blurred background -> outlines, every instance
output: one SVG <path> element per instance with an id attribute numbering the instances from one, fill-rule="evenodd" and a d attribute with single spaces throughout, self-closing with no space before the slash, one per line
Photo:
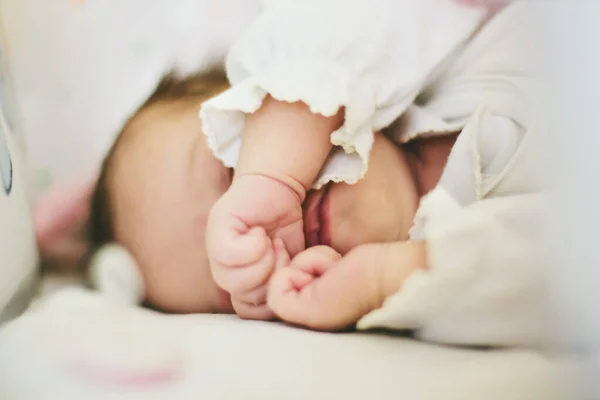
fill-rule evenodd
<path id="1" fill-rule="evenodd" d="M 45 192 L 55 184 L 88 178 L 95 171 L 101 158 L 125 119 L 151 92 L 163 73 L 172 69 L 184 74 L 209 66 L 222 59 L 228 47 L 260 9 L 258 0 L 88 0 L 2 0 L 0 12 L 4 39 L 2 51 L 6 53 L 11 76 L 8 83 L 12 84 L 20 113 L 20 128 L 26 135 L 35 193 Z"/>
<path id="2" fill-rule="evenodd" d="M 600 34 L 600 2 L 592 0 L 560 1 L 544 1 L 545 10 L 540 19 L 539 39 L 542 58 L 541 69 L 543 80 L 540 88 L 542 109 L 541 119 L 543 128 L 547 133 L 550 161 L 548 174 L 554 190 L 555 213 L 553 217 L 558 217 L 554 240 L 553 251 L 549 251 L 554 268 L 549 287 L 555 313 L 555 330 L 561 331 L 584 361 L 587 381 L 595 391 L 596 398 L 600 398 L 600 292 L 600 251 L 598 230 L 600 226 L 600 132 L 598 117 L 600 102 L 600 48 L 596 42 Z"/>

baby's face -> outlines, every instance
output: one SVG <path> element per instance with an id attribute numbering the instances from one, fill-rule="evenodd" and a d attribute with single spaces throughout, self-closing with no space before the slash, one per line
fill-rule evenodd
<path id="1" fill-rule="evenodd" d="M 329 245 L 343 255 L 360 244 L 396 241 L 408 239 L 408 232 L 412 225 L 419 199 L 415 183 L 404 153 L 400 147 L 392 142 L 383 135 L 377 133 L 371 153 L 368 170 L 364 178 L 354 185 L 349 185 L 342 183 L 331 183 L 319 190 L 309 192 L 304 205 L 304 223 L 307 242 L 307 247 L 320 244 Z"/>
<path id="2" fill-rule="evenodd" d="M 116 239 L 130 249 L 141 267 L 146 283 L 148 301 L 165 311 L 182 312 L 233 312 L 228 295 L 216 286 L 211 275 L 204 243 L 207 216 L 212 206 L 231 184 L 231 172 L 212 156 L 202 133 L 196 106 L 179 109 L 173 105 L 164 106 L 156 105 L 145 112 L 131 128 L 133 132 L 120 146 L 114 165 L 114 211 Z M 418 198 L 411 174 L 401 150 L 381 135 L 377 135 L 372 153 L 369 170 L 364 180 L 355 185 L 331 184 L 320 190 L 310 192 L 305 203 L 304 221 L 307 245 L 328 244 L 343 254 L 358 244 L 406 239 L 416 209 Z"/>
<path id="3" fill-rule="evenodd" d="M 215 285 L 210 272 L 204 244 L 204 238 L 207 216 L 212 206 L 230 185 L 231 176 L 230 171 L 211 155 L 202 133 L 197 104 L 171 103 L 165 104 L 155 104 L 139 115 L 128 129 L 113 158 L 113 184 L 112 188 L 115 238 L 132 252 L 141 268 L 145 280 L 147 299 L 154 305 L 166 311 L 181 312 L 232 312 L 229 296 Z"/>

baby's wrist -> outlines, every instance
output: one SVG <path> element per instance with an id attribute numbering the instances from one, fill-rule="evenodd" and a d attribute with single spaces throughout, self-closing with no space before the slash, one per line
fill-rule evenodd
<path id="1" fill-rule="evenodd" d="M 305 193 L 313 184 L 332 149 L 330 135 L 343 124 L 344 113 L 343 109 L 338 110 L 336 115 L 328 117 L 313 113 L 308 105 L 301 102 L 291 103 L 277 100 L 267 96 L 259 110 L 246 116 L 242 138 L 242 144 L 235 172 L 241 175 L 246 173 L 261 174 L 280 180 L 296 192 L 302 200 Z"/>
<path id="2" fill-rule="evenodd" d="M 299 204 L 302 204 L 306 196 L 306 187 L 300 182 L 289 176 L 283 174 L 279 176 L 276 174 L 268 174 L 257 172 L 243 172 L 245 173 L 235 175 L 232 186 L 239 185 L 248 186 L 254 190 L 264 190 L 266 186 L 280 190 L 285 191 L 296 197 Z"/>
<path id="3" fill-rule="evenodd" d="M 233 181 L 233 184 L 251 182 L 258 182 L 262 185 L 270 185 L 274 187 L 285 188 L 285 190 L 289 191 L 298 198 L 298 202 L 301 204 L 304 200 L 306 196 L 307 188 L 304 184 L 288 174 L 278 174 L 255 172 L 245 172 L 240 174 L 236 174 Z"/>

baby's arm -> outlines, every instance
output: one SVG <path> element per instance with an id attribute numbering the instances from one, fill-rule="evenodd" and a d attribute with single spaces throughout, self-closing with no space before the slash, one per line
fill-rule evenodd
<path id="1" fill-rule="evenodd" d="M 272 272 L 274 263 L 271 239 L 281 238 L 289 252 L 293 255 L 304 249 L 304 239 L 301 206 L 307 190 L 312 184 L 332 147 L 328 136 L 341 124 L 342 112 L 330 117 L 314 114 L 302 102 L 286 103 L 267 97 L 259 110 L 246 118 L 242 147 L 232 186 L 215 205 L 211 213 L 207 230 L 207 242 L 213 275 L 218 285 L 232 294 L 232 302 L 237 313 L 243 317 L 263 319 L 269 315 L 264 309 L 255 309 L 264 303 L 265 285 Z"/>
<path id="2" fill-rule="evenodd" d="M 481 11 L 458 6 L 447 0 L 376 0 L 371 2 L 357 1 L 322 0 L 300 2 L 266 2 L 262 14 L 233 47 L 227 58 L 227 73 L 232 85 L 231 89 L 204 103 L 201 110 L 204 130 L 213 153 L 228 166 L 237 169 L 232 188 L 215 207 L 209 220 L 207 232 L 207 250 L 217 283 L 234 295 L 232 300 L 259 305 L 264 304 L 265 283 L 273 269 L 272 237 L 283 238 L 292 255 L 303 249 L 303 240 L 300 202 L 308 186 L 318 186 L 332 180 L 353 184 L 365 175 L 374 132 L 386 127 L 408 107 L 431 78 L 447 66 L 450 55 L 481 25 L 484 15 Z M 294 124 L 274 115 L 283 111 L 283 105 L 294 111 Z M 425 25 L 432 31 L 426 35 L 419 34 Z M 309 119 L 300 119 L 308 110 L 312 112 Z M 286 147 L 292 143 L 284 155 L 276 150 Z M 266 113 L 273 105 L 278 113 Z M 331 145 L 325 139 L 337 147 L 330 153 Z"/>
<path id="3" fill-rule="evenodd" d="M 300 202 L 304 200 L 305 194 L 314 182 L 332 147 L 329 135 L 342 124 L 342 110 L 330 117 L 312 113 L 307 105 L 301 102 L 291 103 L 276 100 L 271 97 L 267 97 L 258 111 L 247 116 L 244 129 L 242 146 L 235 174 L 236 180 L 255 175 L 264 176 L 292 191 L 297 195 Z"/>

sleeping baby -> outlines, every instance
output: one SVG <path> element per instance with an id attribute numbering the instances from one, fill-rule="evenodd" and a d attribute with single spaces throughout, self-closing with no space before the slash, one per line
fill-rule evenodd
<path id="1" fill-rule="evenodd" d="M 115 241 L 126 247 L 136 260 L 143 272 L 148 302 L 162 309 L 178 312 L 232 312 L 229 295 L 213 282 L 204 244 L 204 235 L 209 212 L 231 185 L 234 178 L 231 170 L 222 165 L 208 148 L 197 113 L 197 105 L 216 91 L 223 91 L 229 86 L 225 76 L 216 72 L 180 80 L 167 76 L 146 103 L 136 112 L 123 129 L 105 160 L 92 202 L 92 239 L 96 247 Z M 310 190 L 303 204 L 300 220 L 309 246 L 326 244 L 337 252 L 346 253 L 360 244 L 391 242 L 407 239 L 420 195 L 430 191 L 439 179 L 456 136 L 452 134 L 415 141 L 402 147 L 385 135 L 378 134 L 374 141 L 370 166 L 365 178 L 353 185 L 343 183 L 329 184 L 318 190 Z M 305 111 L 302 105 L 282 103 L 275 106 Z M 242 312 L 242 316 L 249 318 L 272 318 L 272 313 L 249 315 Z M 288 251 L 278 251 L 279 265 L 285 258 Z"/>
<path id="2" fill-rule="evenodd" d="M 530 316 L 537 308 L 533 287 L 542 265 L 535 247 L 540 232 L 539 177 L 535 175 L 534 135 L 530 118 L 533 49 L 527 32 L 532 2 L 516 2 L 500 8 L 502 2 L 493 2 L 491 9 L 467 9 L 449 1 L 381 2 L 368 11 L 361 2 L 351 2 L 344 11 L 346 26 L 334 18 L 338 10 L 319 5 L 298 9 L 287 5 L 268 9 L 230 53 L 227 66 L 233 88 L 203 104 L 201 113 L 210 148 L 227 166 L 236 167 L 236 176 L 226 194 L 216 204 L 209 217 L 206 244 L 214 278 L 232 295 L 234 310 L 253 319 L 270 309 L 286 321 L 321 329 L 336 329 L 358 321 L 358 327 L 419 329 L 422 337 L 453 336 L 452 341 L 480 342 L 535 341 L 539 319 Z M 379 243 L 340 249 L 331 243 L 329 192 L 340 182 L 351 184 L 369 180 L 370 169 L 379 158 L 375 149 L 380 129 L 398 143 L 413 144 L 461 132 L 449 158 L 438 153 L 444 174 L 434 189 L 420 187 L 417 213 L 398 200 L 394 203 L 409 213 L 412 230 L 398 228 L 397 236 L 376 238 Z M 277 268 L 278 253 L 299 254 L 299 206 L 310 187 L 318 197 L 320 219 L 303 228 L 307 245 L 324 244 L 329 248 L 311 248 L 295 257 L 290 268 Z M 383 182 L 370 196 L 384 203 Z M 521 297 L 518 313 L 511 305 L 510 292 Z M 378 218 L 378 204 L 363 212 Z M 351 237 L 361 236 L 361 230 L 348 225 Z M 327 20 L 336 21 L 335 34 L 328 32 Z M 419 170 L 410 169 L 412 178 L 419 183 Z M 359 24 L 369 14 L 372 24 Z M 404 193 L 412 191 L 394 183 Z M 438 311 L 450 307 L 453 313 Z"/>
<path id="3" fill-rule="evenodd" d="M 231 51 L 227 66 L 230 89 L 224 76 L 215 74 L 182 80 L 166 78 L 155 93 L 127 123 L 107 157 L 93 198 L 92 229 L 95 245 L 118 242 L 134 257 L 144 279 L 145 297 L 152 305 L 171 312 L 233 312 L 250 319 L 279 319 L 317 329 L 335 330 L 356 324 L 358 328 L 415 329 L 422 338 L 450 343 L 481 344 L 529 344 L 538 339 L 536 295 L 541 263 L 533 243 L 540 225 L 539 197 L 530 150 L 533 134 L 528 108 L 530 73 L 523 37 L 528 8 L 527 2 L 511 5 L 486 22 L 483 13 L 435 0 L 403 3 L 405 13 L 393 13 L 396 3 L 380 1 L 382 8 L 362 9 L 360 3 L 348 2 L 348 27 L 342 26 L 331 46 L 308 46 L 335 11 L 316 3 L 299 9 L 274 3 Z M 407 38 L 421 27 L 416 15 L 431 22 L 432 30 L 412 45 Z M 362 25 L 370 34 L 357 37 L 354 23 L 370 15 L 379 23 Z M 396 42 L 402 51 L 390 52 L 389 43 Z M 198 104 L 204 101 L 201 121 L 197 117 Z M 305 54 L 290 53 L 290 42 Z"/>

